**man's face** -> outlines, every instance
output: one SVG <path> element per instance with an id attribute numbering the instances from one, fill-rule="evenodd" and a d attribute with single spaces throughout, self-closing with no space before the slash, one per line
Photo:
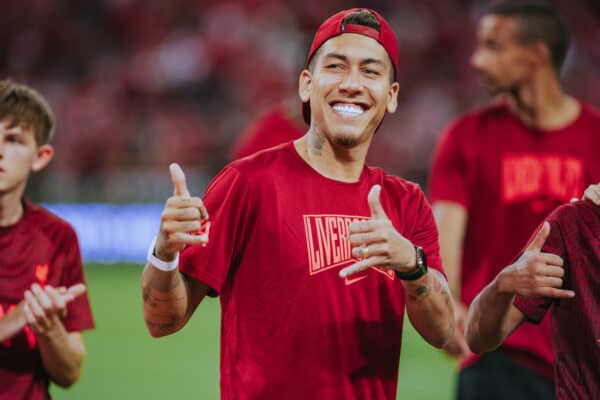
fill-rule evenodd
<path id="1" fill-rule="evenodd" d="M 389 82 L 393 68 L 386 51 L 376 40 L 363 35 L 349 33 L 340 35 L 325 42 L 315 56 L 312 72 L 304 70 L 300 77 L 299 91 L 302 102 L 310 101 L 311 111 L 311 127 L 337 145 L 345 147 L 352 147 L 369 140 L 379 125 L 386 112 L 395 112 L 397 102 L 398 84 Z"/>
<path id="2" fill-rule="evenodd" d="M 483 84 L 490 93 L 496 94 L 519 88 L 530 80 L 534 67 L 534 53 L 531 47 L 518 42 L 519 22 L 518 18 L 489 15 L 482 18 L 479 25 L 477 34 L 478 44 L 471 58 L 471 64 L 479 74 Z"/>
<path id="3" fill-rule="evenodd" d="M 13 191 L 25 185 L 30 172 L 40 170 L 45 167 L 50 160 L 53 153 L 51 145 L 38 146 L 36 143 L 33 129 L 20 125 L 11 127 L 10 118 L 0 119 L 0 196 Z"/>

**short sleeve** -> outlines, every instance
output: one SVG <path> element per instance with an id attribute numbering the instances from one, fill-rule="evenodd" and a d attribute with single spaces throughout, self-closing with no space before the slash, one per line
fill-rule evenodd
<path id="1" fill-rule="evenodd" d="M 84 274 L 79 245 L 76 235 L 70 225 L 65 231 L 63 242 L 60 247 L 60 251 L 64 256 L 64 264 L 62 268 L 63 274 L 62 273 L 61 285 L 65 287 L 69 287 L 79 283 L 86 284 Z M 94 328 L 94 323 L 88 293 L 87 291 L 68 304 L 67 309 L 67 315 L 64 321 L 65 329 L 70 332 L 77 331 L 81 331 Z"/>
<path id="2" fill-rule="evenodd" d="M 428 266 L 444 273 L 439 252 L 438 231 L 433 215 L 431 207 L 421 189 L 419 187 L 416 192 L 417 200 L 417 211 L 415 228 L 410 238 L 413 244 L 422 247 L 427 259 Z"/>
<path id="3" fill-rule="evenodd" d="M 525 316 L 529 322 L 539 323 L 553 303 L 555 299 L 543 297 L 537 297 L 527 298 L 520 296 L 516 296 L 514 304 Z M 542 249 L 543 252 L 555 254 L 565 259 L 566 252 L 563 238 L 559 222 L 555 220 L 553 214 L 549 217 L 550 229 L 550 233 Z M 540 225 L 534 232 L 528 242 L 529 244 L 542 225 Z"/>
<path id="4" fill-rule="evenodd" d="M 232 268 L 238 261 L 238 257 L 244 245 L 241 239 L 246 228 L 248 219 L 249 186 L 241 172 L 234 167 L 228 166 L 215 177 L 206 190 L 203 200 L 209 215 L 209 220 L 204 229 L 208 236 L 208 243 L 204 245 L 195 245 L 185 248 L 181 253 L 179 265 L 180 271 L 189 276 L 208 285 L 216 292 L 220 292 Z"/>
<path id="5" fill-rule="evenodd" d="M 435 151 L 432 168 L 429 180 L 429 196 L 432 202 L 441 201 L 452 201 L 460 204 L 467 209 L 469 205 L 468 188 L 468 169 L 469 165 L 465 156 L 465 149 L 460 142 L 462 129 L 466 129 L 463 123 L 455 122 L 447 127 L 442 134 L 441 139 Z"/>

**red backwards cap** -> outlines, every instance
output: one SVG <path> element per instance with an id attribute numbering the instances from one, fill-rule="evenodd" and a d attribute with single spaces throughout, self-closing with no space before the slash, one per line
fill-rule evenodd
<path id="1" fill-rule="evenodd" d="M 306 64 L 308 65 L 311 59 L 324 42 L 343 33 L 352 33 L 359 34 L 373 38 L 384 47 L 390 58 L 393 65 L 395 76 L 398 72 L 398 60 L 399 56 L 397 39 L 393 31 L 387 22 L 380 14 L 373 10 L 362 8 L 354 8 L 339 12 L 325 20 L 318 28 L 314 36 L 312 44 L 308 53 Z M 358 24 L 343 24 L 344 18 L 351 13 L 363 10 L 369 11 L 378 21 L 380 25 L 379 30 L 366 26 Z M 310 108 L 309 101 L 303 104 L 303 116 L 305 121 L 310 125 Z"/>

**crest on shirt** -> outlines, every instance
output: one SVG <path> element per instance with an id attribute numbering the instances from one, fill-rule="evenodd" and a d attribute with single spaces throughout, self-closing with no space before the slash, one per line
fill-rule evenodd
<path id="1" fill-rule="evenodd" d="M 48 263 L 43 263 L 45 264 L 37 264 L 35 267 L 34 271 L 36 282 L 42 286 L 43 286 L 47 283 L 48 279 L 49 267 Z"/>
<path id="2" fill-rule="evenodd" d="M 358 259 L 352 256 L 352 246 L 348 239 L 349 225 L 355 221 L 364 221 L 369 219 L 368 217 L 330 214 L 312 214 L 303 216 L 306 237 L 309 272 L 310 275 L 314 275 L 332 268 L 346 266 L 358 261 Z M 395 278 L 393 271 L 379 268 L 372 268 L 367 271 L 361 272 L 346 278 L 346 284 L 349 285 L 357 282 L 367 277 L 367 273 L 372 270 L 383 274 L 393 281 Z"/>

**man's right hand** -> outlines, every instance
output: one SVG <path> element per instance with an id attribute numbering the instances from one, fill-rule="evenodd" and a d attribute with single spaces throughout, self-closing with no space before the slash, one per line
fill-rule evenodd
<path id="1" fill-rule="evenodd" d="M 573 298 L 575 294 L 573 291 L 560 289 L 563 284 L 564 271 L 562 257 L 549 253 L 545 253 L 541 251 L 550 231 L 550 224 L 546 221 L 517 261 L 500 272 L 495 281 L 498 292 L 529 297 Z"/>
<path id="2" fill-rule="evenodd" d="M 194 234 L 201 229 L 201 221 L 209 218 L 208 213 L 200 197 L 191 197 L 187 187 L 185 175 L 180 166 L 176 163 L 169 165 L 170 173 L 174 188 L 174 195 L 167 200 L 161 218 L 161 222 L 159 234 L 156 243 L 154 253 L 156 257 L 164 261 L 170 261 L 174 259 L 177 253 L 183 249 L 186 245 L 201 244 L 206 242 L 206 236 Z"/>

